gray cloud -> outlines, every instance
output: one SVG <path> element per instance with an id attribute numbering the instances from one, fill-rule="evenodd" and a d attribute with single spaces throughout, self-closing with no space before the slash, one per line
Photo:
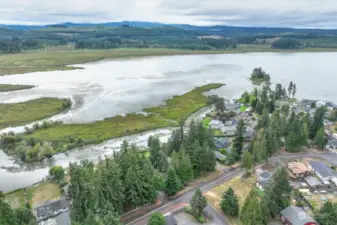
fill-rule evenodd
<path id="1" fill-rule="evenodd" d="M 9 1 L 1 0 L 0 5 L 0 23 L 23 24 L 45 24 L 65 22 L 103 22 L 125 20 L 133 20 L 150 21 L 168 23 L 186 23 L 198 25 L 213 25 L 218 24 L 244 26 L 266 26 L 299 27 L 328 28 L 337 28 L 337 1 L 333 0 L 281 0 L 277 1 L 263 0 L 151 0 L 59 0 L 55 1 L 37 0 L 13 0 Z"/>

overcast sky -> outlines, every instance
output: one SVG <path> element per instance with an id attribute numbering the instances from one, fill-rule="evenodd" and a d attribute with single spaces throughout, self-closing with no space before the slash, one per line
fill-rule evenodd
<path id="1" fill-rule="evenodd" d="M 225 25 L 243 26 L 296 27 L 325 28 L 337 28 L 337 0 L 0 0 L 0 23 L 5 24 L 47 24 L 67 22 L 90 22 L 94 23 L 115 21 L 130 20 L 201 25 L 214 25 L 218 24 Z"/>

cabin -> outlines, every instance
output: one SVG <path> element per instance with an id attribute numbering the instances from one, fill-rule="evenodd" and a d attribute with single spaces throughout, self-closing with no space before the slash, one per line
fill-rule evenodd
<path id="1" fill-rule="evenodd" d="M 318 225 L 318 224 L 310 215 L 305 212 L 302 208 L 294 206 L 290 206 L 281 211 L 280 216 L 280 218 L 283 224 L 288 225 Z"/>

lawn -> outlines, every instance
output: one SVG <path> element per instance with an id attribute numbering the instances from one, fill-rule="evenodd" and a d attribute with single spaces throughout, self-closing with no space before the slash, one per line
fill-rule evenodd
<path id="1" fill-rule="evenodd" d="M 12 208 L 17 208 L 24 207 L 25 205 L 24 194 L 24 190 L 22 189 L 19 190 L 7 193 L 4 194 L 5 200 Z"/>
<path id="2" fill-rule="evenodd" d="M 21 125 L 38 120 L 40 120 L 54 115 L 66 109 L 68 105 L 69 101 L 65 99 L 49 98 L 41 98 L 39 99 L 31 100 L 26 102 L 9 104 L 0 104 L 0 129 L 10 126 L 14 126 Z"/>
<path id="3" fill-rule="evenodd" d="M 310 202 L 315 202 L 315 209 L 317 209 L 327 201 L 336 202 L 337 204 L 337 196 L 333 194 L 314 194 L 307 197 Z"/>
<path id="4" fill-rule="evenodd" d="M 41 205 L 47 201 L 60 199 L 61 195 L 61 189 L 60 189 L 58 184 L 50 182 L 47 182 L 34 186 L 29 187 L 27 191 L 28 195 L 28 200 L 31 206 L 34 207 Z"/>
<path id="5" fill-rule="evenodd" d="M 207 97 L 203 95 L 203 93 L 223 86 L 224 84 L 214 83 L 198 87 L 187 93 L 179 96 L 175 96 L 172 98 L 167 100 L 165 105 L 151 108 L 144 109 L 145 112 L 155 113 L 167 119 L 176 120 L 174 121 L 178 122 L 182 119 L 186 119 L 193 113 L 201 108 L 205 107 L 206 103 Z"/>
<path id="6" fill-rule="evenodd" d="M 0 92 L 14 91 L 17 90 L 30 89 L 34 87 L 35 86 L 29 85 L 18 85 L 4 84 L 0 84 Z"/>
<path id="7" fill-rule="evenodd" d="M 242 106 L 240 106 L 240 112 L 245 112 L 245 111 L 248 107 L 244 105 Z"/>
<path id="8" fill-rule="evenodd" d="M 243 180 L 239 177 L 236 177 L 230 181 L 222 184 L 214 188 L 208 192 L 206 193 L 206 197 L 209 203 L 214 207 L 220 211 L 221 211 L 219 204 L 220 204 L 223 193 L 228 190 L 229 187 L 233 187 L 232 188 L 237 196 L 238 196 L 240 208 L 243 206 L 244 202 L 250 191 L 253 186 L 255 186 L 256 179 L 255 177 L 251 177 L 247 179 Z M 232 225 L 240 225 L 240 222 L 235 218 L 229 218 L 230 221 Z"/>
<path id="9" fill-rule="evenodd" d="M 213 118 L 207 117 L 205 117 L 202 122 L 203 122 L 203 126 L 207 128 L 208 128 L 210 123 L 212 119 Z"/>
<path id="10" fill-rule="evenodd" d="M 217 137 L 223 137 L 224 136 L 223 132 L 219 129 L 213 129 L 212 131 L 214 136 Z"/>

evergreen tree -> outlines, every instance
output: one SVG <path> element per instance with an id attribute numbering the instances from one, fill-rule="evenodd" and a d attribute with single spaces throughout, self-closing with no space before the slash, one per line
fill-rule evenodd
<path id="1" fill-rule="evenodd" d="M 277 85 L 276 83 L 275 94 L 275 98 L 276 100 L 280 100 L 281 99 L 283 95 L 282 90 L 282 86 L 279 82 Z"/>
<path id="2" fill-rule="evenodd" d="M 215 104 L 216 111 L 219 113 L 223 113 L 225 110 L 225 105 L 224 100 L 223 98 L 219 98 L 217 102 Z"/>
<path id="3" fill-rule="evenodd" d="M 156 212 L 152 214 L 149 220 L 148 225 L 165 225 L 166 223 L 164 216 L 160 213 L 158 212 Z"/>
<path id="4" fill-rule="evenodd" d="M 262 100 L 257 99 L 257 102 L 255 108 L 255 112 L 260 115 L 262 114 L 263 110 L 263 105 L 261 101 Z"/>
<path id="5" fill-rule="evenodd" d="M 322 127 L 323 127 L 323 122 L 324 116 L 326 109 L 323 107 L 321 107 L 316 109 L 312 123 L 310 125 L 309 137 L 312 139 L 314 139 L 316 135 L 318 130 Z"/>
<path id="6" fill-rule="evenodd" d="M 179 153 L 174 152 L 171 156 L 171 163 L 175 170 L 182 183 L 186 183 L 192 179 L 193 177 L 193 167 L 190 158 L 186 153 L 183 147 L 179 152 Z"/>
<path id="7" fill-rule="evenodd" d="M 49 174 L 52 179 L 58 182 L 60 182 L 64 179 L 65 173 L 65 169 L 64 171 L 63 167 L 59 166 L 54 166 L 49 170 Z"/>
<path id="8" fill-rule="evenodd" d="M 293 87 L 293 83 L 292 80 L 289 84 L 288 89 L 288 96 L 290 97 L 292 94 Z"/>
<path id="9" fill-rule="evenodd" d="M 253 161 L 252 154 L 248 151 L 244 151 L 241 162 L 241 167 L 245 169 L 246 171 L 246 175 L 253 167 Z"/>
<path id="10" fill-rule="evenodd" d="M 233 217 L 237 217 L 239 214 L 239 206 L 238 199 L 234 192 L 232 188 L 231 187 L 223 194 L 221 204 L 220 202 L 220 206 L 223 212 L 227 215 Z"/>
<path id="11" fill-rule="evenodd" d="M 240 157 L 241 155 L 243 150 L 244 138 L 244 133 L 246 132 L 246 128 L 244 123 L 242 119 L 240 119 L 239 123 L 238 123 L 236 131 L 235 136 L 233 143 L 233 150 L 237 152 Z"/>
<path id="12" fill-rule="evenodd" d="M 255 190 L 253 189 L 252 189 L 245 201 L 243 206 L 241 210 L 240 219 L 242 225 L 264 225 L 263 213 L 261 207 L 259 200 L 259 198 Z"/>
<path id="13" fill-rule="evenodd" d="M 172 168 L 171 167 L 168 171 L 167 177 L 165 183 L 165 192 L 170 196 L 172 196 L 176 194 L 182 187 L 181 183 L 174 169 Z"/>
<path id="14" fill-rule="evenodd" d="M 291 195 L 292 191 L 291 187 L 288 181 L 288 176 L 287 171 L 284 167 L 279 167 L 276 171 L 272 177 L 270 184 L 266 187 L 264 199 L 265 200 L 270 212 L 270 218 L 273 218 L 279 215 L 280 211 L 289 206 L 290 204 Z"/>
<path id="15" fill-rule="evenodd" d="M 323 127 L 321 127 L 317 132 L 315 138 L 315 145 L 319 148 L 323 150 L 324 150 L 326 143 L 327 145 L 327 140 L 326 140 Z"/>
<path id="16" fill-rule="evenodd" d="M 200 189 L 197 189 L 195 193 L 190 202 L 191 209 L 192 213 L 195 217 L 198 217 L 202 215 L 204 209 L 207 205 L 207 201 L 205 197 L 203 195 Z"/>
<path id="17" fill-rule="evenodd" d="M 337 224 L 337 203 L 333 203 L 330 201 L 328 201 L 324 203 L 319 210 L 315 212 L 315 218 L 317 222 L 321 225 L 333 225 Z"/>
<path id="18" fill-rule="evenodd" d="M 9 204 L 8 203 L 4 201 L 4 197 L 1 191 L 0 192 L 0 224 L 3 225 L 17 225 L 18 223 L 15 213 L 11 208 Z"/>
<path id="19" fill-rule="evenodd" d="M 154 168 L 159 170 L 160 172 L 164 172 L 166 171 L 168 167 L 168 163 L 166 155 L 161 151 L 161 146 L 160 141 L 158 137 L 152 137 L 151 135 L 148 142 L 150 143 L 149 148 L 150 146 L 150 155 L 149 159 Z"/>
<path id="20" fill-rule="evenodd" d="M 292 95 L 294 98 L 297 90 L 295 82 L 293 85 Z"/>

